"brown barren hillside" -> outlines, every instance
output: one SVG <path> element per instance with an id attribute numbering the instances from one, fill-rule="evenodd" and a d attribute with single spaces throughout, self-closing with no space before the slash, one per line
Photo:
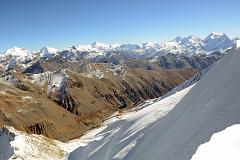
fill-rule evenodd
<path id="1" fill-rule="evenodd" d="M 143 68 L 132 68 L 99 63 L 89 64 L 83 67 L 71 69 L 67 67 L 63 73 L 67 75 L 67 80 L 63 98 L 59 99 L 60 91 L 55 92 L 49 97 L 48 88 L 49 74 L 44 74 L 41 75 L 41 81 L 36 80 L 32 74 L 25 74 L 21 72 L 11 72 L 11 74 L 18 83 L 13 83 L 2 81 L 0 83 L 0 126 L 6 125 L 15 127 L 17 129 L 25 131 L 29 133 L 41 134 L 54 139 L 65 141 L 81 136 L 88 130 L 98 126 L 109 116 L 114 112 L 123 108 L 128 108 L 133 107 L 147 99 L 156 98 L 164 94 L 191 77 L 199 71 L 192 69 L 178 69 L 160 70 L 162 69 L 147 70 Z M 46 64 L 43 64 L 43 67 L 47 73 Z"/>

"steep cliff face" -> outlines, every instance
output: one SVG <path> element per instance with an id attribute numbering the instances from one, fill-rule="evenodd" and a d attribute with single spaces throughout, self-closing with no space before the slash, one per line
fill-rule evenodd
<path id="1" fill-rule="evenodd" d="M 63 101 L 66 95 L 66 89 L 68 77 L 67 76 L 63 70 L 61 70 L 59 71 L 53 72 L 49 74 L 47 78 L 48 78 L 48 83 L 47 96 L 52 99 L 58 101 Z"/>

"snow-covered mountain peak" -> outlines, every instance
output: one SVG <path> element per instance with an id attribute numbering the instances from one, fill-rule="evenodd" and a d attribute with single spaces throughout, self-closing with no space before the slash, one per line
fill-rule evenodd
<path id="1" fill-rule="evenodd" d="M 92 47 L 98 49 L 108 49 L 109 48 L 109 44 L 102 43 L 98 42 L 94 42 L 93 44 L 92 42 Z"/>
<path id="2" fill-rule="evenodd" d="M 42 51 L 47 51 L 53 53 L 55 53 L 59 51 L 55 48 L 47 47 L 43 47 L 39 50 Z"/>
<path id="3" fill-rule="evenodd" d="M 199 45 L 203 45 L 203 43 L 201 39 L 201 38 L 198 37 L 194 35 L 190 35 L 192 36 L 185 37 L 181 40 L 181 44 L 184 45 L 193 45 L 194 44 Z"/>
<path id="4" fill-rule="evenodd" d="M 224 33 L 213 32 L 207 37 L 210 37 L 212 39 L 220 38 L 226 36 L 228 36 Z"/>
<path id="5" fill-rule="evenodd" d="M 201 38 L 197 37 L 199 36 L 192 35 L 187 38 L 191 41 L 201 41 Z"/>
<path id="6" fill-rule="evenodd" d="M 197 36 L 193 35 L 186 37 L 176 37 L 172 42 L 178 43 L 181 48 L 182 48 L 180 53 L 185 53 L 183 54 L 191 55 L 198 54 L 204 52 L 203 49 L 204 44 L 202 39 Z"/>
<path id="7" fill-rule="evenodd" d="M 179 36 L 177 37 L 172 41 L 174 41 L 178 43 L 180 43 L 181 42 L 183 38 Z"/>
<path id="8" fill-rule="evenodd" d="M 224 50 L 232 46 L 233 46 L 233 41 L 224 33 L 218 33 L 214 32 L 210 34 L 203 40 L 204 44 L 204 49 L 207 51 L 211 51 Z"/>
<path id="9" fill-rule="evenodd" d="M 235 48 L 238 49 L 240 48 L 240 40 L 236 40 L 235 44 Z"/>
<path id="10" fill-rule="evenodd" d="M 151 42 L 145 42 L 141 44 L 141 48 L 144 49 L 154 48 L 155 46 L 155 44 Z"/>
<path id="11" fill-rule="evenodd" d="M 138 44 L 131 43 L 119 44 L 110 44 L 98 42 L 95 42 L 91 44 L 82 45 L 78 45 L 71 47 L 65 49 L 61 51 L 57 51 L 57 49 L 48 47 L 43 47 L 40 51 L 40 57 L 52 57 L 57 53 L 72 60 L 75 59 L 83 58 L 87 59 L 94 58 L 101 55 L 103 59 L 103 57 L 107 55 L 108 56 L 119 53 L 133 56 L 137 57 L 141 56 L 141 58 L 153 58 L 152 56 L 156 57 L 165 55 L 169 53 L 178 54 L 190 55 L 205 54 L 209 54 L 216 51 L 224 51 L 229 48 L 233 47 L 237 39 L 230 39 L 226 34 L 222 33 L 212 32 L 203 40 L 197 36 L 193 35 L 186 37 L 177 37 L 173 40 L 169 41 L 164 41 L 160 43 L 145 42 Z M 14 55 L 14 57 L 19 57 L 24 56 L 31 57 L 32 53 L 30 56 L 26 56 L 30 53 L 26 49 L 15 47 L 14 48 L 7 50 L 6 54 Z M 3 53 L 0 57 L 4 57 Z"/>
<path id="12" fill-rule="evenodd" d="M 136 44 L 124 44 L 120 46 L 120 49 L 127 50 L 136 50 L 141 49 L 141 46 L 140 46 Z"/>
<path id="13" fill-rule="evenodd" d="M 40 49 L 40 53 L 41 57 L 43 57 L 47 58 L 51 57 L 57 53 L 59 51 L 55 48 L 47 47 L 43 47 Z"/>
<path id="14" fill-rule="evenodd" d="M 224 33 L 219 33 L 213 32 L 207 36 L 204 40 L 205 41 L 216 40 L 220 40 L 229 39 L 229 37 Z"/>
<path id="15" fill-rule="evenodd" d="M 117 43 L 113 43 L 115 44 L 110 44 L 110 49 L 115 49 L 120 47 L 121 45 Z"/>
<path id="16" fill-rule="evenodd" d="M 173 40 L 171 41 L 176 42 L 180 44 L 183 44 L 191 42 L 191 43 L 195 43 L 201 41 L 202 41 L 202 39 L 195 35 L 191 35 L 186 37 L 181 37 L 179 36 L 177 37 Z"/>
<path id="17" fill-rule="evenodd" d="M 13 48 L 6 50 L 7 51 L 3 54 L 6 55 L 11 55 L 17 57 L 24 57 L 29 56 L 29 51 L 26 49 L 25 48 L 13 47 Z"/>
<path id="18" fill-rule="evenodd" d="M 178 54 L 182 53 L 182 48 L 180 44 L 174 41 L 165 41 L 159 44 L 159 49 L 163 54 L 174 53 L 174 54 Z"/>
<path id="19" fill-rule="evenodd" d="M 72 49 L 82 52 L 94 52 L 92 51 L 96 52 L 103 51 L 111 49 L 115 47 L 117 47 L 120 45 L 116 44 L 111 45 L 107 44 L 98 42 L 95 42 L 89 45 L 81 45 L 75 46 L 68 48 L 69 49 L 67 50 Z"/>
<path id="20" fill-rule="evenodd" d="M 72 47 L 70 48 L 75 49 L 79 51 L 91 51 L 92 49 L 92 45 L 77 45 L 79 46 L 74 46 L 74 48 Z"/>

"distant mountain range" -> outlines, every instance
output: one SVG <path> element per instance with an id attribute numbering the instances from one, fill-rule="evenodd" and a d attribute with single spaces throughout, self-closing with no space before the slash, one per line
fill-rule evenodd
<path id="1" fill-rule="evenodd" d="M 169 54 L 167 53 L 180 54 L 192 55 L 201 54 L 208 54 L 212 52 L 219 51 L 223 51 L 233 46 L 235 39 L 230 39 L 226 34 L 222 33 L 217 33 L 213 32 L 207 36 L 204 40 L 196 36 L 178 37 L 171 41 L 166 41 L 159 43 L 155 43 L 147 42 L 140 44 L 121 44 L 123 45 L 115 44 L 110 45 L 102 43 L 95 42 L 91 45 L 85 45 L 73 46 L 64 50 L 65 51 L 78 53 L 76 52 L 85 52 L 96 53 L 94 54 L 89 54 L 90 58 L 91 57 L 102 55 L 107 52 L 108 53 L 113 51 L 117 51 L 122 52 L 124 51 L 132 54 L 138 57 L 150 57 Z"/>
<path id="2" fill-rule="evenodd" d="M 82 45 L 74 46 L 61 50 L 49 47 L 42 47 L 38 52 L 31 52 L 26 49 L 16 47 L 9 49 L 4 53 L 0 54 L 0 71 L 3 70 L 7 71 L 13 69 L 17 64 L 19 68 L 28 72 L 34 70 L 34 73 L 41 73 L 43 70 L 38 64 L 42 63 L 47 60 L 53 60 L 60 59 L 68 62 L 81 64 L 86 61 L 90 63 L 108 63 L 136 68 L 140 66 L 146 69 L 161 68 L 169 69 L 182 68 L 189 68 L 202 69 L 206 68 L 222 57 L 227 49 L 231 48 L 235 43 L 237 39 L 230 39 L 226 34 L 213 32 L 204 39 L 202 39 L 196 36 L 178 37 L 171 41 L 165 41 L 161 43 L 152 43 L 148 42 L 140 44 L 107 44 L 96 42 L 90 45 Z M 58 67 L 64 68 L 64 66 L 60 66 Z"/>
<path id="3" fill-rule="evenodd" d="M 190 55 L 207 54 L 218 51 L 223 51 L 233 46 L 236 40 L 237 39 L 230 39 L 226 34 L 213 32 L 214 33 L 209 34 L 204 40 L 196 36 L 181 37 L 177 37 L 171 41 L 166 41 L 159 43 L 155 43 L 147 42 L 140 44 L 107 44 L 96 42 L 90 45 L 79 45 L 70 47 L 60 51 L 54 48 L 46 47 L 41 48 L 40 51 L 34 52 L 32 54 L 40 53 L 40 56 L 43 57 L 48 58 L 53 56 L 59 54 L 66 57 L 70 57 L 73 59 L 80 59 L 78 58 L 90 59 L 95 58 L 99 56 L 106 56 L 112 53 L 120 52 L 125 54 L 126 56 L 146 58 L 153 57 L 157 57 L 165 55 L 169 53 L 175 54 L 186 55 Z M 30 52 L 26 49 L 15 47 L 1 54 L 1 56 L 12 54 L 13 56 L 17 56 L 21 57 L 30 55 Z"/>

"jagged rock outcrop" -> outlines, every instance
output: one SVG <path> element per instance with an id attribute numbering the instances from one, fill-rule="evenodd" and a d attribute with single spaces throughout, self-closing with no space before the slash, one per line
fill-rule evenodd
<path id="1" fill-rule="evenodd" d="M 48 83 L 47 96 L 52 99 L 56 101 L 62 101 L 66 95 L 66 91 L 67 83 L 68 78 L 66 74 L 63 70 L 58 70 L 60 71 L 53 72 L 49 74 L 48 75 Z"/>
<path id="2" fill-rule="evenodd" d="M 52 122 L 48 120 L 41 120 L 39 121 L 25 125 L 24 127 L 23 125 L 24 130 L 29 134 L 34 134 L 43 135 L 47 137 L 51 137 L 55 139 L 65 139 L 66 137 L 64 136 L 67 136 L 61 133 L 60 128 L 62 127 L 58 126 Z M 64 114 L 63 116 L 63 120 L 68 115 Z"/>
<path id="3" fill-rule="evenodd" d="M 62 100 L 58 101 L 56 101 L 57 103 L 68 111 L 76 115 L 80 115 L 79 116 L 82 114 L 78 111 L 76 103 L 72 97 L 70 96 L 72 95 L 66 94 Z"/>
<path id="4" fill-rule="evenodd" d="M 129 85 L 126 81 L 122 81 L 122 85 L 124 86 L 123 91 L 124 89 L 123 93 L 126 94 L 127 97 L 131 99 L 130 100 L 134 103 L 139 103 L 141 100 L 140 95 Z"/>
<path id="5" fill-rule="evenodd" d="M 80 115 L 76 107 L 76 103 L 69 93 L 67 91 L 68 79 L 69 79 L 64 70 L 60 70 L 60 71 L 50 73 L 48 76 L 48 89 L 47 93 L 48 97 L 52 99 L 58 104 L 64 108 L 68 111 L 76 115 Z M 71 84 L 77 87 L 82 87 L 82 86 L 81 82 L 78 81 Z"/>
<path id="6" fill-rule="evenodd" d="M 40 134 L 47 136 L 48 136 L 48 130 L 53 130 L 53 128 L 57 127 L 52 124 L 53 123 L 46 122 L 42 121 L 44 122 L 36 122 L 36 123 L 25 126 L 27 133 L 32 133 L 41 135 Z"/>

